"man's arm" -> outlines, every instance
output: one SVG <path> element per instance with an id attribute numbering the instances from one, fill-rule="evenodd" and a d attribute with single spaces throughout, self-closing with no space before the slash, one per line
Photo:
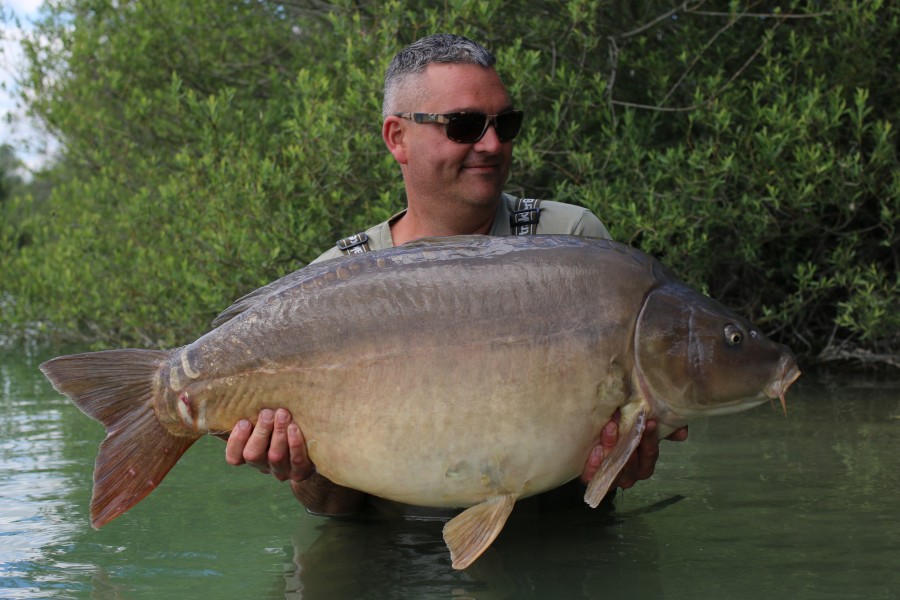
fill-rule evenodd
<path id="1" fill-rule="evenodd" d="M 310 477 L 302 481 L 292 481 L 291 485 L 294 495 L 309 512 L 316 515 L 337 516 L 350 515 L 361 510 L 366 501 L 367 494 L 356 490 L 338 485 L 317 473 L 313 473 Z"/>

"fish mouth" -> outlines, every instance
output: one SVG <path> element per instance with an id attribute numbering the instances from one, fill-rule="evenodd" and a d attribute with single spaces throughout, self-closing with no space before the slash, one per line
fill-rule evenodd
<path id="1" fill-rule="evenodd" d="M 781 362 L 779 371 L 781 375 L 768 384 L 764 389 L 764 393 L 771 399 L 779 398 L 786 417 L 786 403 L 785 394 L 790 386 L 799 378 L 801 372 L 793 356 L 785 356 Z"/>

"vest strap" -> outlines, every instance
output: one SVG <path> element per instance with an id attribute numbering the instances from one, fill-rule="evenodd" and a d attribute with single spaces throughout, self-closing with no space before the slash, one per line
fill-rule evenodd
<path id="1" fill-rule="evenodd" d="M 540 206 L 541 200 L 528 198 L 518 198 L 510 214 L 510 225 L 512 235 L 518 236 L 535 234 L 540 218 Z"/>

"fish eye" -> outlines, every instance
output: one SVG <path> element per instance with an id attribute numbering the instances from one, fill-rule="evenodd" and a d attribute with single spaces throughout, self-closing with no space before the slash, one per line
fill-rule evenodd
<path id="1" fill-rule="evenodd" d="M 729 324 L 724 327 L 725 340 L 728 345 L 732 346 L 736 346 L 741 344 L 743 340 L 743 332 L 736 326 L 732 324 Z"/>

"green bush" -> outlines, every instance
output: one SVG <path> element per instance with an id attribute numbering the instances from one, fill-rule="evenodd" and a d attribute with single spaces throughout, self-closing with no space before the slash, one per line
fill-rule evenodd
<path id="1" fill-rule="evenodd" d="M 53 168 L 54 188 L 49 201 L 30 208 L 27 195 L 3 204 L 8 216 L 0 226 L 0 323 L 11 329 L 42 324 L 46 332 L 108 344 L 175 345 L 205 332 L 209 319 L 236 297 L 306 263 L 340 238 L 386 218 L 404 205 L 401 175 L 380 140 L 381 73 L 396 50 L 427 33 L 448 30 L 470 36 L 497 51 L 500 72 L 528 120 L 518 142 L 509 191 L 585 205 L 597 213 L 616 237 L 660 257 L 686 280 L 740 310 L 810 359 L 853 358 L 899 364 L 900 328 L 897 218 L 900 189 L 897 136 L 900 77 L 892 47 L 900 35 L 900 7 L 875 1 L 821 10 L 817 2 L 753 3 L 752 13 L 736 1 L 720 13 L 703 3 L 673 7 L 664 2 L 445 2 L 338 3 L 110 2 L 74 0 L 52 3 L 27 47 L 30 67 L 24 84 L 30 108 L 60 138 L 65 158 Z"/>

